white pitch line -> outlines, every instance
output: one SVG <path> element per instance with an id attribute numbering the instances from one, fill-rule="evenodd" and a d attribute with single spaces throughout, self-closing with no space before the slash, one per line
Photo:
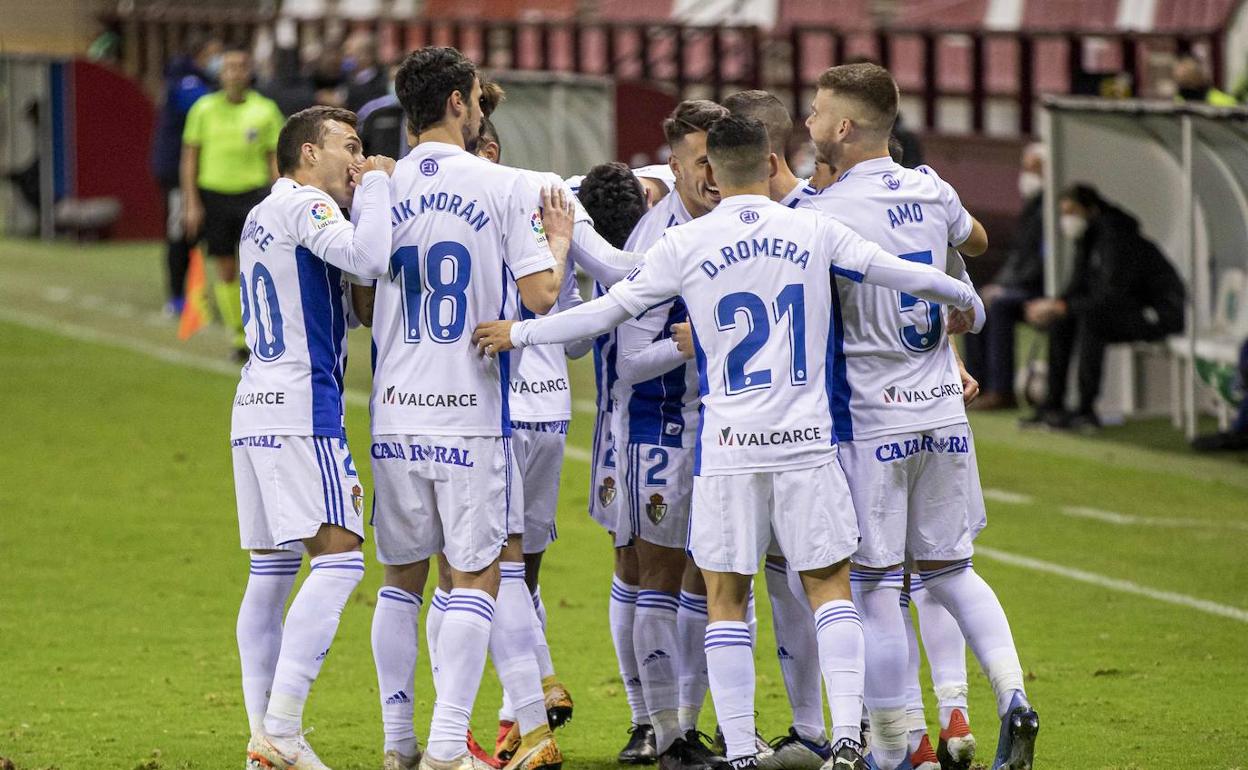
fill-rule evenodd
<path id="1" fill-rule="evenodd" d="M 573 402 L 574 411 L 591 414 L 596 414 L 598 410 L 597 405 L 595 402 L 585 399 L 574 399 Z"/>
<path id="2" fill-rule="evenodd" d="M 592 455 L 590 451 L 578 446 L 570 444 L 565 444 L 565 457 L 588 464 L 592 461 Z"/>
<path id="3" fill-rule="evenodd" d="M 1025 494 L 1012 492 L 1005 490 L 991 488 L 983 489 L 983 495 L 985 499 L 1008 504 L 1019 505 L 1029 505 L 1035 501 L 1031 496 Z"/>
<path id="4" fill-rule="evenodd" d="M 1155 517 L 1126 514 L 1081 506 L 1063 506 L 1060 510 L 1064 515 L 1098 521 L 1121 526 L 1140 526 L 1170 528 L 1225 529 L 1248 531 L 1248 522 L 1234 521 L 1220 521 L 1204 519 L 1188 519 L 1180 517 Z"/>
<path id="5" fill-rule="evenodd" d="M 1248 610 L 1169 591 L 1160 590 L 1140 585 L 1131 581 L 1105 576 L 984 546 L 976 545 L 975 557 L 986 556 L 991 559 L 1014 566 L 1046 573 L 1128 594 L 1132 594 L 1234 620 L 1248 624 Z"/>

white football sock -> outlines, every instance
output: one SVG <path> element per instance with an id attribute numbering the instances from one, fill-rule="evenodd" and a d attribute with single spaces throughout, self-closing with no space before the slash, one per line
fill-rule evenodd
<path id="1" fill-rule="evenodd" d="M 292 603 L 288 614 L 272 688 L 272 693 L 264 721 L 264 730 L 270 734 L 287 738 L 301 733 L 303 708 L 310 689 L 332 644 L 344 605 L 364 575 L 364 559 L 359 550 L 345 553 L 326 554 L 310 560 L 311 570 Z"/>
<path id="2" fill-rule="evenodd" d="M 755 678 L 753 654 L 747 621 L 718 621 L 707 625 L 705 644 L 711 694 L 719 724 L 724 736 L 727 758 L 731 760 L 756 754 L 754 706 Z"/>
<path id="3" fill-rule="evenodd" d="M 696 729 L 709 686 L 704 640 L 707 622 L 707 597 L 682 590 L 679 596 L 679 605 L 676 618 L 677 623 L 676 632 L 679 646 L 677 660 L 679 687 L 679 724 L 682 734 Z"/>
<path id="4" fill-rule="evenodd" d="M 537 624 L 531 596 L 524 581 L 525 571 L 523 562 L 500 562 L 500 582 L 493 626 L 489 640 L 489 650 L 501 683 L 509 698 L 509 704 L 522 736 L 547 725 L 547 720 L 541 683 L 541 678 L 535 653 L 536 641 L 534 630 Z"/>
<path id="5" fill-rule="evenodd" d="M 661 591 L 641 589 L 638 594 L 634 624 L 634 644 L 648 713 L 655 732 L 657 750 L 661 754 L 681 735 L 678 715 L 679 695 L 677 671 L 680 648 L 678 641 L 677 618 L 678 597 Z"/>
<path id="6" fill-rule="evenodd" d="M 451 594 L 439 588 L 435 588 L 426 616 L 426 644 L 434 685 L 436 691 L 438 678 L 438 666 L 437 643 L 447 603 Z"/>
<path id="7" fill-rule="evenodd" d="M 953 616 L 992 684 L 997 701 L 999 718 L 1004 716 L 1015 694 L 1025 697 L 1023 674 L 1006 615 L 996 595 L 988 585 L 973 569 L 971 560 L 967 559 L 942 568 L 921 573 L 924 586 Z"/>
<path id="8" fill-rule="evenodd" d="M 861 612 L 866 648 L 865 701 L 870 714 L 872 753 L 881 770 L 894 770 L 906 757 L 907 740 L 906 717 L 906 690 L 907 650 L 904 626 L 899 611 L 903 574 L 901 568 L 887 572 L 868 570 L 851 570 L 851 582 L 855 603 Z"/>
<path id="9" fill-rule="evenodd" d="M 256 732 L 260 727 L 267 707 L 282 640 L 282 618 L 286 603 L 302 562 L 302 555 L 288 551 L 279 551 L 272 554 L 251 554 L 249 579 L 240 605 L 236 628 L 237 641 L 242 672 L 243 695 L 251 732 Z"/>
<path id="10" fill-rule="evenodd" d="M 535 654 L 543 683 L 550 677 L 555 676 L 555 671 L 549 645 L 546 636 L 546 610 L 541 598 L 540 586 L 533 590 L 531 595 L 533 604 L 534 613 L 533 617 L 535 622 L 534 633 L 536 640 Z"/>
<path id="11" fill-rule="evenodd" d="M 906 697 L 908 740 L 908 751 L 912 754 L 917 750 L 921 737 L 926 734 L 925 714 L 921 688 L 919 680 L 920 666 L 920 653 L 918 639 L 910 612 L 911 594 L 903 589 L 900 599 L 900 611 L 907 641 Z"/>
<path id="12" fill-rule="evenodd" d="M 826 683 L 833 730 L 833 742 L 846 738 L 861 744 L 861 718 L 863 707 L 865 660 L 863 624 L 853 602 L 846 600 L 832 600 L 821 605 L 814 614 L 816 631 L 818 660 L 823 679 Z"/>
<path id="13" fill-rule="evenodd" d="M 817 743 L 823 743 L 826 739 L 823 723 L 820 659 L 814 627 L 814 617 L 804 596 L 800 599 L 793 592 L 788 577 L 788 570 L 784 564 L 767 561 L 765 565 L 765 578 L 773 616 L 773 626 L 780 668 L 792 712 L 792 726 L 801 738 Z"/>
<path id="14" fill-rule="evenodd" d="M 475 699 L 480 685 L 490 641 L 495 601 L 486 591 L 457 587 L 449 595 L 438 638 L 439 662 L 438 686 L 426 753 L 435 760 L 449 761 L 466 753 L 466 736 Z"/>
<path id="15" fill-rule="evenodd" d="M 623 582 L 618 576 L 613 576 L 609 604 L 609 623 L 620 672 L 633 724 L 649 724 L 649 720 L 633 642 L 636 603 L 638 588 Z"/>
<path id="16" fill-rule="evenodd" d="M 406 756 L 415 755 L 417 748 L 417 739 L 414 730 L 414 677 L 418 654 L 418 631 L 421 597 L 395 587 L 383 586 L 378 592 L 371 630 L 372 649 L 378 677 L 385 751 L 396 750 Z"/>
<path id="17" fill-rule="evenodd" d="M 911 593 L 912 601 L 918 613 L 919 631 L 929 663 L 933 687 L 937 698 L 942 729 L 948 727 L 953 709 L 960 709 L 969 719 L 966 655 L 966 643 L 956 620 L 943 605 L 924 588 L 920 575 L 911 574 Z"/>

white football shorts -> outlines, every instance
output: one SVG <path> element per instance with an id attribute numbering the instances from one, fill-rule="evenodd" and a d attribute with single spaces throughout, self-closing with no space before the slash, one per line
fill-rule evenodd
<path id="1" fill-rule="evenodd" d="M 556 515 L 559 497 L 561 473 L 569 421 L 525 422 L 512 421 L 512 450 L 523 498 L 522 530 L 524 554 L 542 553 L 556 537 Z"/>
<path id="2" fill-rule="evenodd" d="M 519 494 L 513 474 L 510 438 L 400 435 L 375 435 L 371 450 L 375 489 L 372 520 L 379 561 L 384 564 L 407 564 L 422 561 L 442 552 L 454 569 L 471 573 L 485 568 L 498 558 L 507 536 L 511 518 L 519 518 Z"/>
<path id="3" fill-rule="evenodd" d="M 790 569 L 802 571 L 827 567 L 847 559 L 858 546 L 858 528 L 849 489 L 840 464 L 835 460 L 809 469 L 704 476 L 694 478 L 688 548 L 698 566 L 706 570 L 751 575 L 756 573 L 774 538 Z"/>
<path id="4" fill-rule="evenodd" d="M 966 423 L 956 425 L 839 444 L 840 456 L 857 510 L 862 541 L 853 561 L 866 567 L 885 568 L 911 560 L 919 561 L 962 560 L 973 555 L 973 540 L 987 523 L 971 431 Z"/>
<path id="5" fill-rule="evenodd" d="M 620 489 L 620 479 L 613 426 L 613 413 L 609 411 L 598 411 L 596 418 L 593 436 L 589 498 L 589 516 L 608 532 L 613 532 L 617 529 L 618 507 L 618 498 L 622 496 Z"/>
<path id="6" fill-rule="evenodd" d="M 363 539 L 364 529 L 362 513 L 364 493 L 345 439 L 313 436 L 277 436 L 265 435 L 236 439 L 231 442 L 241 545 L 246 550 L 280 549 L 304 552 L 302 541 L 315 535 L 322 525 L 331 524 L 347 529 Z"/>

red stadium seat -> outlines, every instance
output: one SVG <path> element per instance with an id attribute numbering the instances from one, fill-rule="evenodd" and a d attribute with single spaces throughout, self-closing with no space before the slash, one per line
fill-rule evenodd
<path id="1" fill-rule="evenodd" d="M 1025 0 L 1024 11 L 1021 28 L 1025 31 L 1029 29 L 1067 29 L 1091 32 L 1114 30 L 1119 0 Z"/>
<path id="2" fill-rule="evenodd" d="M 910 0 L 898 4 L 898 12 L 895 22 L 900 27 L 929 27 L 935 29 L 960 29 L 977 28 L 982 26 L 988 4 L 987 0 Z"/>
<path id="3" fill-rule="evenodd" d="M 602 0 L 598 5 L 598 17 L 605 21 L 619 21 L 664 22 L 672 20 L 673 0 Z"/>
<path id="4" fill-rule="evenodd" d="M 1217 29 L 1227 23 L 1236 4 L 1234 0 L 1161 0 L 1158 4 L 1154 21 L 1154 31 L 1171 32 L 1198 29 Z"/>
<path id="5" fill-rule="evenodd" d="M 794 27 L 834 27 L 841 30 L 863 30 L 872 27 L 872 20 L 869 0 L 779 0 L 776 29 L 781 32 L 787 32 Z"/>

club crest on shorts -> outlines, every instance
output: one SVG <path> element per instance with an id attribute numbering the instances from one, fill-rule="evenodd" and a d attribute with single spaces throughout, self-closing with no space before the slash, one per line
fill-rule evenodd
<path id="1" fill-rule="evenodd" d="M 646 514 L 653 524 L 658 525 L 665 517 L 668 510 L 668 506 L 664 501 L 663 495 L 656 493 L 651 495 L 649 502 L 646 507 Z"/>
<path id="2" fill-rule="evenodd" d="M 363 497 L 364 497 L 362 488 L 358 483 L 352 486 L 351 495 L 352 504 L 356 515 L 362 515 Z"/>
<path id="3" fill-rule="evenodd" d="M 617 491 L 615 481 L 613 477 L 607 476 L 599 486 L 597 494 L 600 504 L 604 506 L 609 506 L 615 500 Z"/>

